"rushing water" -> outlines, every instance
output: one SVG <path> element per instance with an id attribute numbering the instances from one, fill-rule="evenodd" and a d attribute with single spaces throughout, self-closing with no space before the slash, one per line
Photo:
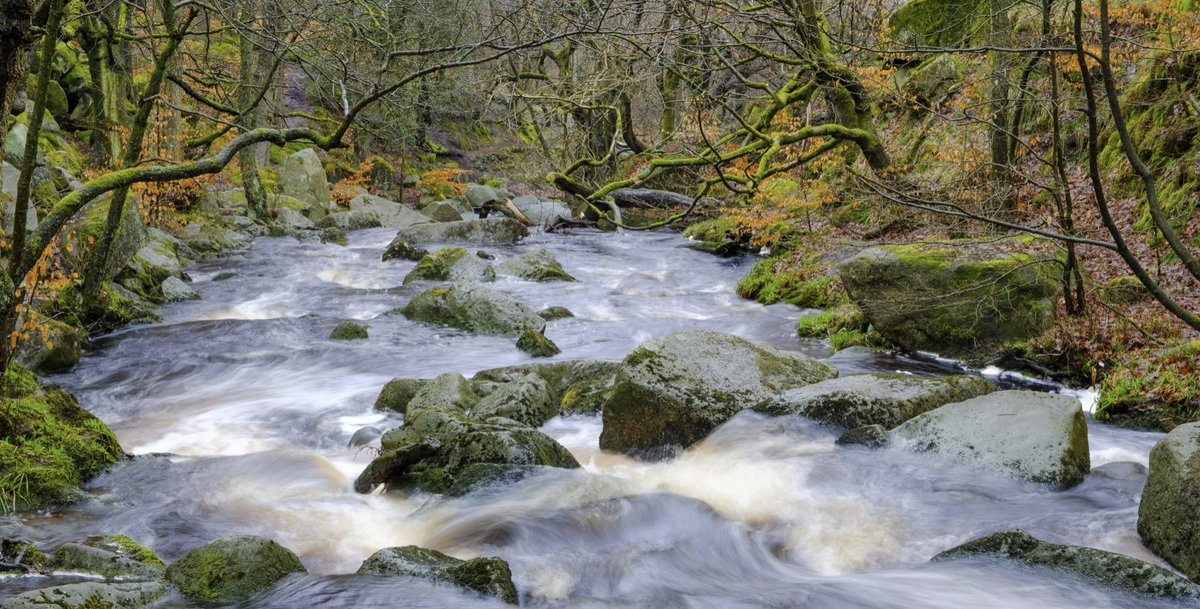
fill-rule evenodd
<path id="1" fill-rule="evenodd" d="M 90 484 L 95 499 L 58 513 L 0 521 L 0 533 L 22 535 L 48 545 L 102 532 L 125 532 L 170 560 L 211 539 L 232 534 L 263 534 L 296 551 L 311 572 L 245 604 L 249 607 L 487 607 L 501 604 L 419 579 L 350 576 L 367 556 L 381 548 L 415 543 L 462 557 L 497 554 L 510 562 L 524 606 L 587 608 L 981 608 L 1158 606 L 1072 578 L 985 559 L 929 563 L 942 550 L 994 531 L 1021 528 L 1050 541 L 1099 547 L 1154 561 L 1135 534 L 1136 510 L 1150 447 L 1161 436 L 1090 425 L 1093 472 L 1081 486 L 1062 493 L 943 462 L 934 456 L 834 446 L 834 433 L 797 417 L 772 419 L 744 412 L 693 449 L 666 463 L 644 463 L 598 450 L 599 417 L 556 418 L 543 429 L 573 451 L 584 468 L 549 472 L 498 491 L 458 498 L 354 494 L 351 482 L 372 457 L 371 449 L 347 449 L 350 434 L 367 424 L 387 429 L 401 421 L 371 410 L 374 399 L 387 379 L 479 370 L 530 361 L 507 338 L 476 336 L 387 316 L 424 286 L 397 287 L 414 263 L 378 261 L 392 233 L 376 229 L 352 234 L 350 248 L 266 238 L 245 255 L 189 268 L 202 301 L 167 306 L 163 323 L 130 328 L 100 341 L 99 349 L 70 373 L 52 379 L 77 393 L 82 403 L 114 429 L 126 450 L 140 456 Z M 580 283 L 536 284 L 502 278 L 495 286 L 535 308 L 565 305 L 578 317 L 549 323 L 547 333 L 569 358 L 619 359 L 644 340 L 684 329 L 712 328 L 826 358 L 828 348 L 790 333 L 800 309 L 743 302 L 733 290 L 748 261 L 721 260 L 683 248 L 675 234 L 536 235 L 517 247 L 488 249 L 501 258 L 532 247 L 548 247 Z M 942 363 L 850 350 L 829 359 L 845 373 L 901 370 L 925 376 L 955 372 Z M 325 338 L 336 324 L 348 318 L 369 324 L 370 340 L 338 343 Z M 180 598 L 167 606 L 192 607 Z"/>

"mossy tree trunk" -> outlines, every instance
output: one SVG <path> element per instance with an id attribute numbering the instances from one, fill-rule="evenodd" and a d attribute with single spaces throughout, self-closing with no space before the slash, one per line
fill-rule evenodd
<path id="1" fill-rule="evenodd" d="M 244 131 L 248 131 L 256 127 L 259 106 L 255 104 L 256 92 L 258 86 L 267 86 L 267 83 L 258 83 L 260 54 L 247 34 L 239 38 L 239 85 L 237 99 L 238 108 L 241 112 L 237 120 L 238 126 Z M 268 214 L 267 195 L 259 177 L 258 156 L 253 148 L 247 148 L 238 153 L 238 165 L 249 212 L 252 218 L 265 219 Z M 243 24 L 250 24 L 257 20 L 257 2 L 253 0 L 244 0 L 241 7 L 239 19 Z"/>
<path id="2" fill-rule="evenodd" d="M 1011 36 L 1009 17 L 1009 9 L 1013 0 L 989 0 L 989 45 L 994 48 L 989 52 L 989 64 L 991 85 L 990 100 L 990 177 L 1003 211 L 1009 213 L 1015 210 L 1016 200 L 1009 152 L 1010 148 L 1009 117 L 1010 108 L 1009 89 L 1010 54 L 1006 49 L 1010 46 Z"/>
<path id="3" fill-rule="evenodd" d="M 24 61 L 24 50 L 29 38 L 31 13 L 28 0 L 0 0 L 0 135 L 7 133 L 8 119 L 14 98 L 25 76 Z"/>

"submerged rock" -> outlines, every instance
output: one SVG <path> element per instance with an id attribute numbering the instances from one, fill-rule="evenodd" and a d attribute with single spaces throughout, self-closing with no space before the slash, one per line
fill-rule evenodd
<path id="1" fill-rule="evenodd" d="M 413 298 L 400 312 L 410 320 L 437 324 L 483 334 L 510 336 L 516 337 L 528 329 L 543 332 L 546 322 L 527 307 L 512 297 L 506 294 L 474 284 L 456 284 L 452 286 L 432 288 Z"/>
<path id="2" fill-rule="evenodd" d="M 557 281 L 576 282 L 575 278 L 565 271 L 559 262 L 545 249 L 539 249 L 534 251 L 523 253 L 507 260 L 499 266 L 499 270 L 502 274 L 538 282 Z"/>
<path id="3" fill-rule="evenodd" d="M 219 539 L 191 551 L 169 567 L 166 572 L 167 579 L 185 596 L 202 600 L 228 602 L 243 600 L 272 587 L 292 573 L 306 573 L 304 566 L 293 552 L 268 539 L 252 536 L 239 536 Z"/>
<path id="4" fill-rule="evenodd" d="M 0 609 L 137 609 L 150 605 L 167 594 L 167 586 L 160 582 L 101 583 L 97 582 L 85 582 L 58 586 L 19 594 L 0 602 Z"/>
<path id="5" fill-rule="evenodd" d="M 512 244 L 529 234 L 527 228 L 516 220 L 505 217 L 464 220 L 457 222 L 430 222 L 414 225 L 401 229 L 395 239 L 411 244 L 418 245 L 445 243 L 454 244 L 491 245 L 503 245 Z"/>
<path id="6" fill-rule="evenodd" d="M 1073 574 L 1100 585 L 1109 586 L 1140 595 L 1169 598 L 1197 598 L 1200 594 L 1200 587 L 1184 578 L 1160 567 L 1126 556 L 1093 548 L 1052 544 L 1040 540 L 1022 531 L 1008 531 L 994 534 L 959 546 L 937 555 L 933 560 L 942 561 L 980 556 L 991 556 L 1013 560 L 1034 567 L 1048 568 Z"/>
<path id="7" fill-rule="evenodd" d="M 446 248 L 426 255 L 421 259 L 416 268 L 405 277 L 403 282 L 405 286 L 420 280 L 435 281 L 458 281 L 491 282 L 496 280 L 496 273 L 490 264 L 475 256 L 471 256 L 465 248 Z"/>
<path id="8" fill-rule="evenodd" d="M 1193 580 L 1200 581 L 1200 423 L 1189 423 L 1175 428 L 1152 449 L 1150 456 L 1149 474 L 1139 508 L 1138 531 L 1147 547 Z"/>
<path id="9" fill-rule="evenodd" d="M 978 466 L 1002 474 L 1063 489 L 1071 487 L 1081 482 L 1090 469 L 1087 425 L 1079 401 L 1067 396 L 1029 391 L 1001 391 L 962 402 L 943 406 L 912 419 L 892 431 L 892 440 L 919 452 L 933 452 L 959 463 Z"/>
<path id="10" fill-rule="evenodd" d="M 1053 319 L 1055 298 L 1059 289 L 1058 280 L 1051 266 L 1030 255 L 997 253 L 991 258 L 955 247 L 906 245 L 876 247 L 865 250 L 842 265 L 839 274 L 848 294 L 877 332 L 893 343 L 908 350 L 922 350 L 954 355 L 970 354 L 1012 341 L 1037 336 L 1048 328 Z"/>
<path id="11" fill-rule="evenodd" d="M 509 604 L 518 604 L 519 599 L 508 563 L 499 558 L 477 558 L 466 561 L 454 558 L 437 551 L 415 546 L 404 546 L 380 550 L 368 558 L 358 570 L 358 575 L 368 574 L 392 576 L 412 576 L 455 585 L 489 596 L 495 597 Z"/>
<path id="12" fill-rule="evenodd" d="M 949 403 L 959 402 L 995 391 L 989 382 L 979 377 L 966 375 L 931 378 L 897 374 L 865 374 L 842 377 L 787 391 L 755 407 L 758 411 L 777 416 L 798 414 L 817 421 L 850 429 L 868 425 L 879 425 L 890 429 L 918 415 Z"/>
<path id="13" fill-rule="evenodd" d="M 531 328 L 524 331 L 518 339 L 516 344 L 519 349 L 535 357 L 552 357 L 561 353 L 561 351 L 556 344 L 549 339 L 541 332 Z"/>
<path id="14" fill-rule="evenodd" d="M 165 570 L 165 565 L 157 555 L 124 535 L 111 535 L 89 539 L 84 543 L 67 543 L 57 548 L 46 564 L 51 571 L 86 575 L 102 578 L 106 580 L 130 580 L 139 581 L 161 579 Z"/>
<path id="15" fill-rule="evenodd" d="M 849 446 L 864 446 L 868 448 L 880 448 L 886 446 L 889 442 L 889 437 L 887 429 L 881 425 L 873 424 L 854 428 L 843 433 L 836 441 L 836 445 Z"/>
<path id="16" fill-rule="evenodd" d="M 727 334 L 697 330 L 667 336 L 642 344 L 624 359 L 617 373 L 611 393 L 604 405 L 604 425 L 600 440 L 601 448 L 635 454 L 675 447 L 686 448 L 698 442 L 737 413 L 764 401 L 783 391 L 834 378 L 838 372 L 830 366 L 800 354 L 787 352 Z"/>
<path id="17" fill-rule="evenodd" d="M 547 321 L 553 321 L 561 319 L 573 318 L 576 316 L 569 309 L 559 306 L 552 306 L 537 312 L 537 314 Z"/>

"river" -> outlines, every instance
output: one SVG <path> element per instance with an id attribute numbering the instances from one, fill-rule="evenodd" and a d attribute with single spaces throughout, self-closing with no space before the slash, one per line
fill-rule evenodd
<path id="1" fill-rule="evenodd" d="M 415 324 L 388 312 L 406 303 L 422 286 L 398 287 L 414 262 L 379 260 L 394 231 L 380 229 L 351 233 L 349 248 L 266 237 L 244 254 L 188 268 L 204 300 L 166 306 L 162 323 L 134 326 L 99 340 L 99 349 L 69 373 L 53 377 L 114 430 L 126 451 L 140 456 L 88 484 L 96 498 L 50 515 L 28 515 L 0 521 L 0 534 L 20 534 L 47 546 L 97 533 L 124 533 L 158 551 L 168 562 L 212 538 L 236 534 L 266 535 L 298 553 L 309 570 L 244 607 L 503 607 L 500 603 L 420 580 L 350 576 L 367 556 L 381 548 L 415 543 L 463 558 L 498 555 L 510 562 L 523 606 L 566 608 L 1087 608 L 1159 606 L 1065 576 L 987 559 L 929 563 L 939 551 L 992 532 L 1020 528 L 1052 542 L 1098 547 L 1160 563 L 1143 548 L 1135 531 L 1137 508 L 1150 448 L 1162 436 L 1089 423 L 1093 473 L 1074 490 L 1058 492 L 899 450 L 835 447 L 835 433 L 796 417 L 775 419 L 744 412 L 696 447 L 670 462 L 643 463 L 599 450 L 600 417 L 555 418 L 542 429 L 572 451 L 584 468 L 531 477 L 505 489 L 459 498 L 354 494 L 351 483 L 373 456 L 371 448 L 347 449 L 349 437 L 366 424 L 388 429 L 401 419 L 371 410 L 382 384 L 394 377 L 429 377 L 529 362 L 510 340 Z M 567 306 L 577 317 L 549 323 L 546 334 L 564 350 L 559 359 L 619 359 L 645 340 L 687 328 L 715 329 L 824 358 L 831 355 L 822 342 L 797 339 L 792 330 L 801 310 L 785 305 L 766 307 L 738 298 L 734 286 L 752 261 L 716 258 L 681 247 L 685 240 L 673 233 L 535 235 L 519 246 L 486 248 L 501 258 L 532 248 L 546 246 L 579 281 L 575 284 L 537 284 L 501 278 L 495 286 L 535 308 Z M 829 358 L 844 373 L 876 371 L 936 375 L 956 372 L 951 364 L 851 350 Z M 349 318 L 371 326 L 368 341 L 336 342 L 325 338 L 336 324 Z M 177 597 L 167 607 L 200 607 Z"/>

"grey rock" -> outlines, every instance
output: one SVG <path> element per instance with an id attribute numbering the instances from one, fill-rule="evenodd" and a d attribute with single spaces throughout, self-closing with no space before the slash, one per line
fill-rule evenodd
<path id="1" fill-rule="evenodd" d="M 570 208 L 564 204 L 559 202 L 544 201 L 532 196 L 523 196 L 513 199 L 513 205 L 527 217 L 534 225 L 543 226 L 551 224 L 560 219 L 567 220 L 573 219 Z"/>
<path id="2" fill-rule="evenodd" d="M 405 205 L 380 197 L 367 194 L 353 198 L 350 202 L 350 211 L 360 213 L 373 215 L 379 222 L 382 227 L 398 229 L 402 229 L 416 224 L 429 223 L 430 219 L 419 212 Z"/>
<path id="3" fill-rule="evenodd" d="M 1139 508 L 1138 531 L 1147 547 L 1188 577 L 1200 581 L 1200 423 L 1190 423 L 1176 427 L 1151 450 L 1149 473 Z"/>
<path id="4" fill-rule="evenodd" d="M 148 606 L 167 594 L 167 587 L 159 582 L 111 583 L 85 582 L 59 586 L 28 592 L 0 601 L 0 609 L 93 609 L 99 607 L 115 609 L 140 609 Z"/>
<path id="5" fill-rule="evenodd" d="M 193 300 L 197 300 L 201 298 L 200 294 L 193 289 L 187 284 L 177 277 L 168 277 L 161 285 L 161 291 L 166 302 L 179 302 Z"/>
<path id="6" fill-rule="evenodd" d="M 892 432 L 892 442 L 919 452 L 932 452 L 959 463 L 978 466 L 994 472 L 1060 488 L 1068 488 L 1081 482 L 1090 469 L 1087 426 L 1079 401 L 1067 396 L 1029 391 L 1001 391 L 945 406 L 912 418 Z"/>
<path id="7" fill-rule="evenodd" d="M 825 423 L 851 429 L 868 425 L 879 425 L 891 429 L 918 415 L 949 403 L 959 402 L 995 391 L 994 387 L 983 378 L 967 375 L 927 378 L 896 374 L 866 374 L 842 377 L 787 391 L 755 407 L 758 411 L 777 416 L 798 414 Z"/>
<path id="8" fill-rule="evenodd" d="M 536 374 L 530 374 L 502 385 L 498 389 L 480 400 L 471 410 L 472 415 L 482 419 L 501 417 L 513 420 L 532 427 L 539 427 L 559 414 L 559 403 L 553 400 L 547 382 Z"/>
<path id="9" fill-rule="evenodd" d="M 400 230 L 396 239 L 414 245 L 437 244 L 502 245 L 514 243 L 529 234 L 527 228 L 516 220 L 504 217 L 464 220 L 459 222 L 431 222 L 423 224 L 416 224 Z"/>
<path id="10" fill-rule="evenodd" d="M 544 330 L 546 321 L 513 297 L 477 284 L 456 284 L 449 287 L 437 287 L 429 289 L 415 297 L 401 311 L 408 319 L 447 326 L 477 333 L 517 337 L 528 328 L 540 332 Z"/>
<path id="11" fill-rule="evenodd" d="M 497 274 L 490 264 L 475 256 L 471 256 L 464 248 L 447 248 L 430 253 L 422 258 L 415 269 L 405 277 L 403 283 L 407 285 L 419 281 L 494 282 Z"/>
<path id="12" fill-rule="evenodd" d="M 836 441 L 836 445 L 849 446 L 864 446 L 870 448 L 880 448 L 886 446 L 889 442 L 889 437 L 887 429 L 882 426 L 877 424 L 872 424 L 854 428 L 843 433 Z"/>
<path id="13" fill-rule="evenodd" d="M 330 187 L 320 159 L 314 149 L 304 149 L 296 152 L 289 156 L 280 168 L 277 188 L 281 194 L 309 203 L 311 207 L 308 215 L 311 220 L 319 220 L 327 214 L 330 206 Z"/>
<path id="14" fill-rule="evenodd" d="M 564 270 L 560 263 L 546 249 L 540 249 L 520 254 L 509 259 L 502 263 L 498 269 L 501 274 L 538 282 L 551 281 L 562 281 L 573 282 L 577 280 Z"/>
<path id="15" fill-rule="evenodd" d="M 359 569 L 357 573 L 390 576 L 410 576 L 456 585 L 516 605 L 519 600 L 508 563 L 498 558 L 477 558 L 467 561 L 454 558 L 437 551 L 413 546 L 382 549 L 368 558 Z"/>

